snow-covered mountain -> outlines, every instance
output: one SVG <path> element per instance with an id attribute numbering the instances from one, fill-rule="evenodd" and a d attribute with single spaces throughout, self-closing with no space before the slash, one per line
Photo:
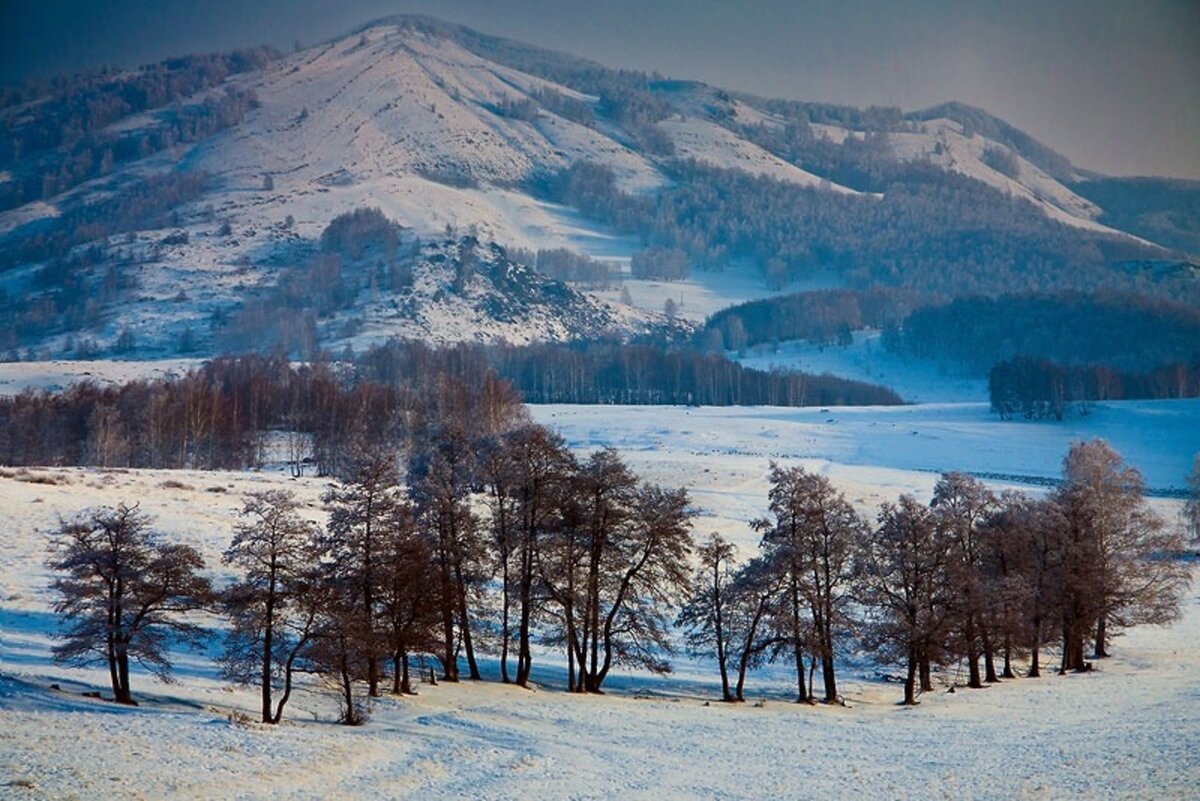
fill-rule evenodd
<path id="1" fill-rule="evenodd" d="M 842 196 L 866 194 L 771 144 L 771 136 L 796 126 L 796 107 L 698 84 L 638 76 L 425 18 L 404 16 L 380 20 L 344 36 L 231 74 L 181 101 L 123 116 L 84 138 L 98 149 L 141 138 L 143 145 L 136 158 L 89 157 L 73 181 L 66 167 L 48 172 L 41 197 L 22 189 L 67 146 L 35 156 L 12 153 L 0 174 L 0 211 L 0 285 L 11 298 L 27 297 L 46 275 L 47 251 L 22 247 L 63 227 L 75 255 L 99 243 L 96 260 L 85 261 L 94 281 L 115 263 L 137 291 L 97 299 L 89 330 L 43 325 L 33 334 L 14 333 L 1 347 L 62 346 L 70 332 L 112 342 L 120 331 L 137 329 L 142 344 L 165 344 L 185 326 L 198 330 L 278 278 L 339 213 L 372 206 L 422 239 L 471 236 L 479 241 L 529 249 L 564 248 L 609 260 L 625 270 L 633 244 L 568 207 L 550 202 L 539 188 L 570 165 L 585 161 L 611 168 L 618 190 L 643 197 L 672 184 L 671 166 L 684 158 Z M 1103 209 L 1071 188 L 1082 177 L 1062 156 L 979 110 L 952 104 L 873 125 L 866 116 L 807 112 L 811 139 L 832 145 L 883 137 L 890 160 L 918 160 L 971 178 L 1035 205 L 1048 218 L 1087 232 L 1120 234 L 1101 222 Z M 564 339 L 605 333 L 633 334 L 651 323 L 654 314 L 592 299 L 560 285 L 492 281 L 487 293 L 507 300 L 461 308 L 423 288 L 430 261 L 418 261 L 412 294 L 365 301 L 360 315 L 370 336 L 418 336 L 438 341 Z M 121 194 L 136 179 L 169 171 L 208 175 L 202 191 L 189 195 L 167 217 L 110 230 L 55 222 L 92 219 L 77 210 Z M 218 108 L 222 98 L 254 98 L 247 113 L 216 131 L 181 145 L 150 134 L 196 108 Z M 42 113 L 38 99 L 0 109 L 0 122 L 14 132 Z"/>

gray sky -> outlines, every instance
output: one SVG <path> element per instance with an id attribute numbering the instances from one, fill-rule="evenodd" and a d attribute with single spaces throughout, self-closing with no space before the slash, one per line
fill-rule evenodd
<path id="1" fill-rule="evenodd" d="M 376 17 L 407 10 L 427 13 L 494 33 L 595 59 L 609 65 L 647 69 L 765 95 L 863 105 L 898 105 L 908 110 L 952 99 L 980 106 L 1020 127 L 1071 158 L 1079 166 L 1112 174 L 1157 174 L 1200 178 L 1200 0 L 994 0 L 972 4 L 945 0 L 846 0 L 842 2 L 675 0 L 339 0 L 335 3 L 297 0 L 0 0 L 0 82 L 103 64 L 134 65 L 188 52 L 219 50 L 265 42 L 287 50 L 295 39 L 314 43 Z"/>

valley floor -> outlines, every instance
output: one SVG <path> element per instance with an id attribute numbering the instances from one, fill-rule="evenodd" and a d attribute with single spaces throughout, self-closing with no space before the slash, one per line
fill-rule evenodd
<path id="1" fill-rule="evenodd" d="M 782 666 L 752 675 L 747 705 L 721 705 L 712 665 L 680 658 L 669 677 L 621 672 L 603 698 L 567 695 L 563 665 L 554 653 L 537 654 L 534 692 L 495 683 L 496 664 L 485 664 L 486 683 L 419 687 L 418 698 L 378 700 L 367 725 L 353 730 L 333 725 L 334 701 L 323 689 L 308 684 L 292 703 L 289 722 L 275 729 L 238 721 L 255 710 L 254 694 L 221 681 L 208 654 L 180 654 L 175 685 L 162 685 L 139 673 L 133 686 L 144 705 L 130 710 L 80 696 L 83 690 L 103 690 L 103 671 L 65 668 L 50 662 L 51 600 L 45 558 L 46 533 L 64 516 L 89 506 L 139 500 L 166 533 L 196 545 L 216 573 L 244 492 L 274 486 L 294 488 L 318 520 L 322 478 L 290 479 L 283 470 L 230 473 L 53 468 L 0 472 L 0 797 L 27 798 L 311 798 L 355 796 L 437 798 L 913 798 L 1188 798 L 1200 784 L 1200 585 L 1188 592 L 1183 618 L 1170 628 L 1136 629 L 1115 642 L 1114 656 L 1089 675 L 1012 680 L 984 690 L 928 693 L 916 709 L 898 708 L 899 686 L 878 679 L 877 667 L 848 654 L 842 666 L 848 709 L 792 705 L 792 682 Z M 828 410 L 533 406 L 534 419 L 560 430 L 574 449 L 616 446 L 635 470 L 653 481 L 692 487 L 698 536 L 718 529 L 749 555 L 756 543 L 747 521 L 764 513 L 768 462 L 800 463 L 823 472 L 864 512 L 906 490 L 926 501 L 939 469 L 964 469 L 1019 477 L 992 481 L 994 486 L 1056 476 L 1065 448 L 1074 438 L 1104 436 L 1159 488 L 1178 486 L 1200 441 L 1200 403 L 1112 404 L 1071 425 L 999 423 L 980 404 Z M 1178 501 L 1159 498 L 1152 502 L 1170 520 L 1177 513 Z M 951 668 L 939 676 L 943 688 L 961 677 Z"/>

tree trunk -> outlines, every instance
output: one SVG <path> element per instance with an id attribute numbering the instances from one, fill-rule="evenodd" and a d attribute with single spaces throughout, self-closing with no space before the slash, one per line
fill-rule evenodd
<path id="1" fill-rule="evenodd" d="M 985 681 L 990 684 L 998 683 L 999 681 L 995 671 L 994 650 L 989 631 L 986 626 L 981 629 L 982 640 L 984 651 L 985 675 Z"/>
<path id="2" fill-rule="evenodd" d="M 794 644 L 794 653 L 798 686 L 798 690 L 797 703 L 808 703 L 809 700 L 807 692 L 805 677 L 805 670 L 803 650 L 798 638 L 796 638 Z"/>
<path id="3" fill-rule="evenodd" d="M 1093 658 L 1105 658 L 1109 656 L 1106 647 L 1106 629 L 1107 615 L 1101 615 L 1097 623 L 1095 638 L 1095 645 L 1093 654 Z"/>
<path id="4" fill-rule="evenodd" d="M 713 566 L 715 629 L 717 657 L 722 688 L 722 700 L 727 702 L 732 700 L 729 681 L 724 627 L 723 622 L 720 580 L 720 560 L 716 560 Z"/>
<path id="5" fill-rule="evenodd" d="M 916 675 L 918 666 L 918 662 L 915 651 L 911 646 L 908 654 L 906 678 L 904 688 L 904 705 L 912 706 L 916 704 Z"/>
<path id="6" fill-rule="evenodd" d="M 1040 644 L 1042 633 L 1042 620 L 1040 614 L 1034 616 L 1033 625 L 1033 638 L 1031 652 L 1031 663 L 1030 668 L 1027 674 L 1028 678 L 1040 678 Z"/>
<path id="7" fill-rule="evenodd" d="M 1001 674 L 1001 678 L 1007 679 L 1011 679 L 1016 677 L 1012 669 L 1012 642 L 1010 633 L 1006 633 L 1004 639 L 1003 668 Z"/>
<path id="8" fill-rule="evenodd" d="M 809 699 L 806 688 L 804 662 L 802 642 L 800 631 L 800 607 L 799 592 L 795 575 L 795 569 L 793 569 L 791 581 L 792 623 L 792 631 L 795 665 L 797 675 L 798 689 L 797 703 L 807 703 Z"/>
<path id="9" fill-rule="evenodd" d="M 412 695 L 415 694 L 412 688 L 408 654 L 406 649 L 402 649 L 400 653 L 401 677 L 401 694 Z"/>
<path id="10" fill-rule="evenodd" d="M 440 658 L 443 668 L 443 680 L 451 682 L 457 682 L 459 677 L 455 647 L 454 618 L 454 606 L 451 587 L 450 570 L 448 562 L 448 557 L 443 546 L 439 555 L 439 576 L 441 587 L 441 604 L 443 639 L 443 654 Z"/>
<path id="11" fill-rule="evenodd" d="M 117 664 L 118 686 L 114 688 L 115 701 L 119 703 L 130 705 L 136 705 L 131 693 L 129 674 L 129 664 L 127 651 L 119 647 L 117 654 Z"/>
<path id="12" fill-rule="evenodd" d="M 262 721 L 269 724 L 274 723 L 273 717 L 272 690 L 271 682 L 272 674 L 273 623 L 274 609 L 274 578 L 267 597 L 263 643 L 261 671 L 261 711 Z"/>
<path id="13" fill-rule="evenodd" d="M 110 636 L 106 647 L 107 653 L 107 660 L 109 669 L 110 681 L 111 686 L 115 699 L 119 694 L 120 683 L 117 666 L 115 647 Z"/>
<path id="14" fill-rule="evenodd" d="M 481 677 L 474 652 L 467 609 L 466 588 L 462 573 L 461 564 L 455 563 L 455 578 L 460 626 L 464 648 L 467 657 L 470 679 L 478 681 Z"/>
<path id="15" fill-rule="evenodd" d="M 833 658 L 831 654 L 826 653 L 822 655 L 821 659 L 823 675 L 825 702 L 830 703 L 836 703 L 838 699 L 834 662 Z"/>
<path id="16" fill-rule="evenodd" d="M 968 687 L 974 689 L 983 688 L 979 666 L 979 660 L 978 655 L 972 646 L 968 646 L 967 653 L 968 675 Z"/>
<path id="17" fill-rule="evenodd" d="M 532 661 L 530 641 L 532 618 L 532 574 L 533 570 L 532 545 L 527 545 L 522 554 L 522 571 L 520 589 L 520 609 L 517 683 L 524 688 L 529 685 Z"/>
<path id="18" fill-rule="evenodd" d="M 920 688 L 922 692 L 933 692 L 933 687 L 931 677 L 931 666 L 930 659 L 922 649 L 920 655 L 919 664 Z"/>
<path id="19" fill-rule="evenodd" d="M 508 555 L 505 551 L 501 554 L 502 574 L 502 614 L 501 637 L 501 650 L 500 663 L 502 683 L 511 683 L 508 668 L 508 660 L 510 637 L 510 625 L 509 621 L 510 609 L 508 565 Z"/>
<path id="20" fill-rule="evenodd" d="M 358 714 L 354 704 L 352 680 L 349 672 L 348 661 L 344 653 L 342 654 L 340 662 L 340 674 L 342 695 L 346 711 L 342 722 L 346 725 L 357 725 L 358 721 Z"/>

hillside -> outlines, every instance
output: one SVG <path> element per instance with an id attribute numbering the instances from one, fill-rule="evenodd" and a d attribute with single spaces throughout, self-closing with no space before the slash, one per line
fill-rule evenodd
<path id="1" fill-rule="evenodd" d="M 705 287 L 722 270 L 744 277 L 737 301 L 818 280 L 857 286 L 899 285 L 941 295 L 1041 288 L 1068 280 L 1189 297 L 1196 292 L 1189 272 L 1160 266 L 1188 259 L 1147 242 L 1159 229 L 1138 216 L 1127 234 L 1114 227 L 1134 218 L 1124 205 L 1111 211 L 1064 157 L 985 112 L 955 103 L 915 113 L 771 100 L 604 66 L 421 17 L 402 16 L 377 21 L 339 38 L 285 56 L 264 51 L 176 60 L 129 72 L 79 76 L 60 87 L 8 92 L 0 119 L 0 350 L 12 357 L 172 352 L 216 348 L 218 326 L 305 257 L 334 216 L 372 206 L 423 241 L 471 236 L 488 247 L 561 248 L 603 258 L 632 291 L 608 290 L 588 325 L 577 325 L 580 300 L 539 299 L 538 323 L 515 328 L 503 310 L 529 301 L 517 296 L 469 313 L 429 303 L 428 292 L 379 298 L 358 285 L 349 293 L 364 303 L 320 322 L 322 347 L 399 334 L 438 341 L 563 339 L 638 334 L 671 294 L 630 275 L 629 259 L 648 244 L 652 271 L 660 248 Z M 611 177 L 612 202 L 602 210 L 563 189 L 564 175 L 582 164 Z M 760 223 L 793 229 L 781 242 L 749 229 Z M 726 230 L 696 214 L 696 204 L 712 213 L 716 198 Z M 1162 245 L 1188 245 L 1191 239 L 1167 236 Z M 618 294 L 645 311 L 621 305 Z M 453 333 L 438 327 L 453 317 Z"/>

